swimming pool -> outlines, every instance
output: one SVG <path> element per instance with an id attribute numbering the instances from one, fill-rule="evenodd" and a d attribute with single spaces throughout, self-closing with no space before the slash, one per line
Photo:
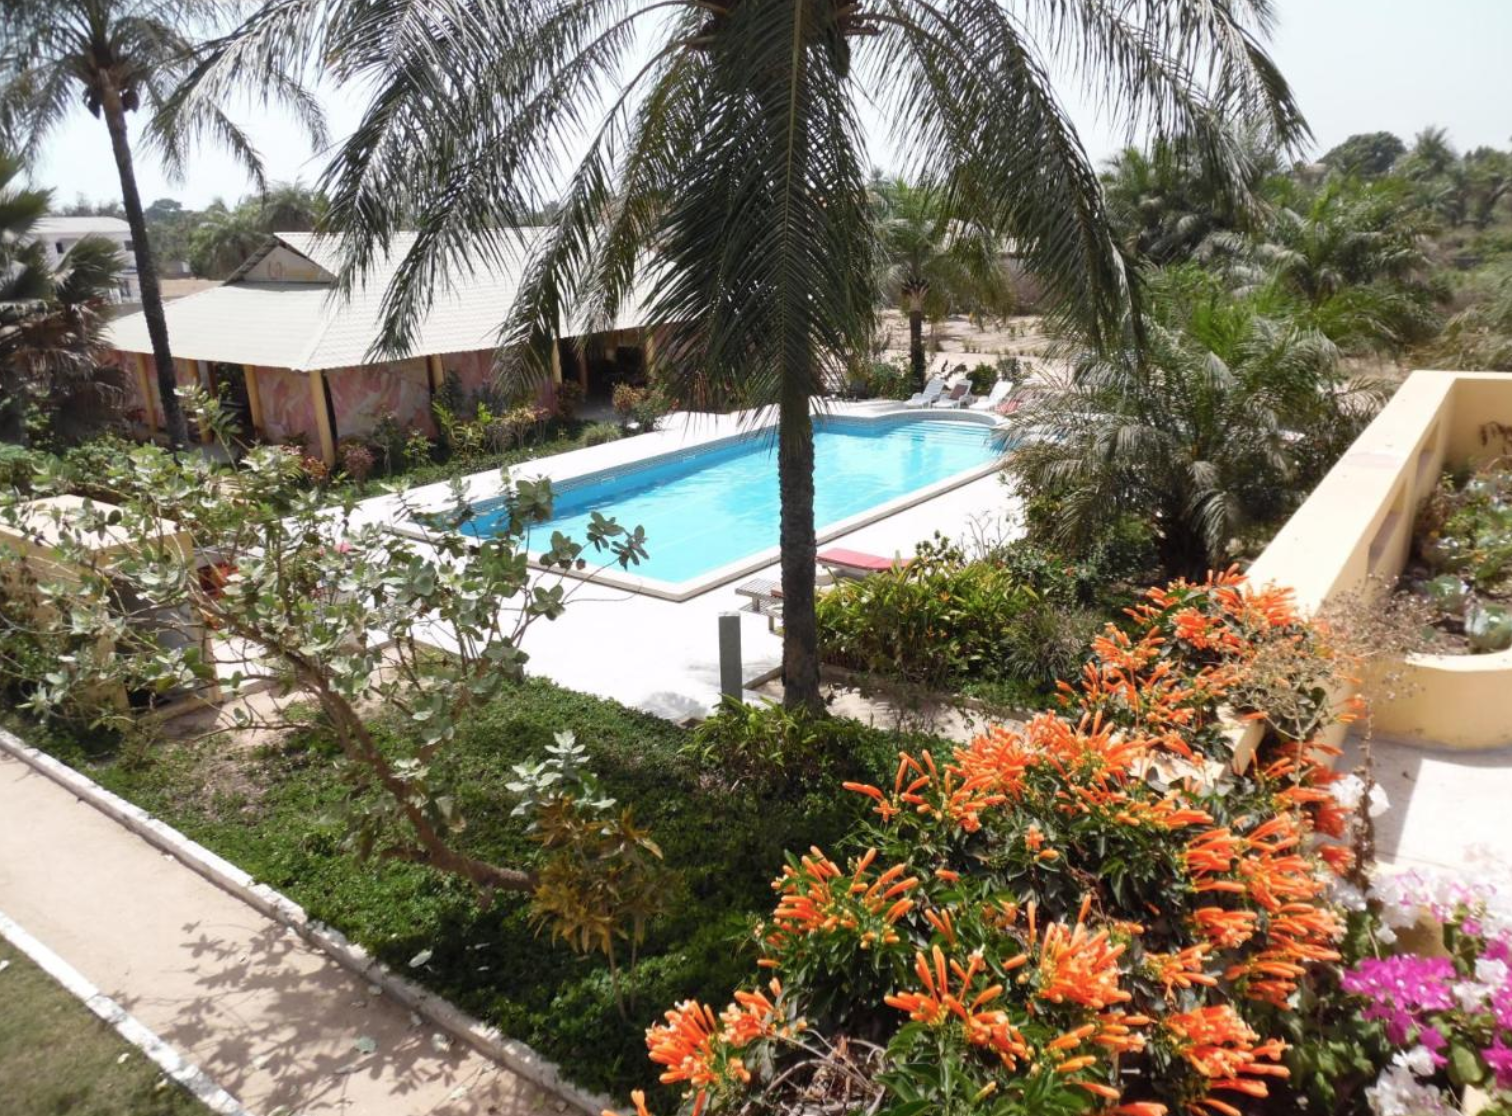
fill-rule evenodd
<path id="1" fill-rule="evenodd" d="M 779 495 L 774 441 L 770 431 L 758 431 L 587 476 L 554 482 L 554 518 L 532 531 L 543 540 L 555 530 L 582 542 L 592 513 L 614 517 L 623 527 L 644 527 L 650 558 L 624 572 L 677 588 L 723 572 L 736 577 L 742 558 L 757 560 L 779 540 Z M 969 419 L 896 415 L 877 418 L 822 416 L 815 420 L 815 525 L 822 539 L 827 530 L 951 480 L 987 472 L 998 456 L 990 426 Z M 503 512 L 496 502 L 477 505 L 475 518 L 462 527 L 463 533 L 484 538 L 492 534 Z"/>

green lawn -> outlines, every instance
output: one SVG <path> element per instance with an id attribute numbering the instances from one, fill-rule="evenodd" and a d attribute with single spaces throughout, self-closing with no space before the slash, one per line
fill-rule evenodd
<path id="1" fill-rule="evenodd" d="M 718 769 L 681 754 L 690 734 L 666 721 L 534 680 L 469 718 L 436 767 L 453 784 L 467 823 L 460 843 L 498 863 L 519 863 L 534 852 L 504 788 L 513 763 L 541 756 L 557 731 L 570 728 L 587 747 L 606 790 L 650 827 L 674 873 L 672 910 L 654 925 L 628 986 L 634 1002 L 626 1020 L 615 1009 L 607 967 L 596 958 L 582 959 L 529 924 L 524 900 L 506 895 L 482 911 L 465 885 L 424 868 L 392 862 L 359 863 L 344 848 L 343 802 L 349 790 L 333 776 L 333 751 L 314 727 L 278 747 L 240 753 L 220 740 L 111 754 L 25 727 L 28 737 L 283 892 L 396 967 L 562 1064 L 578 1084 L 619 1094 L 655 1080 L 644 1050 L 643 1029 L 664 1007 L 693 995 L 722 1004 L 752 970 L 745 942 L 752 920 L 772 909 L 771 883 L 787 850 L 834 844 L 864 808 L 860 798 L 839 789 L 841 779 L 890 777 L 898 741 L 881 731 L 861 730 L 850 755 L 808 785 L 790 779 L 780 792 L 758 795 L 729 787 Z M 408 963 L 424 950 L 431 955 L 419 968 Z"/>
<path id="2" fill-rule="evenodd" d="M 0 938 L 0 1032 L 0 1110 L 7 1116 L 206 1116 L 208 1110 L 173 1081 L 165 1077 L 145 1055 L 125 1041 L 24 956 Z"/>

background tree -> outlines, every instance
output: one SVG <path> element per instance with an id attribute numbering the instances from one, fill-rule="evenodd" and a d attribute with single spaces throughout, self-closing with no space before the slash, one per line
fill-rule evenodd
<path id="1" fill-rule="evenodd" d="M 882 288 L 889 300 L 899 304 L 909 322 L 910 367 L 918 389 L 924 387 L 926 362 L 923 334 L 923 320 L 936 321 L 954 312 L 1004 314 L 1011 308 L 1011 293 L 1000 244 L 978 225 L 946 220 L 938 191 L 928 184 L 912 185 L 900 177 L 875 184 L 872 191 L 882 273 Z"/>
<path id="2" fill-rule="evenodd" d="M 1252 136 L 1236 149 L 1245 190 L 1237 194 L 1223 177 L 1214 175 L 1199 149 L 1189 144 L 1159 139 L 1147 148 L 1129 147 L 1110 160 L 1101 176 L 1109 212 L 1126 252 L 1158 265 L 1184 262 L 1200 252 L 1217 234 L 1249 231 L 1258 225 L 1262 217 L 1262 190 L 1268 179 L 1279 171 L 1278 152 Z"/>
<path id="3" fill-rule="evenodd" d="M 345 282 L 369 272 L 401 227 L 418 227 L 384 300 L 383 350 L 408 353 L 416 324 L 452 269 L 521 249 L 509 231 L 553 199 L 562 202 L 504 332 L 507 369 L 523 351 L 537 376 L 572 311 L 608 322 L 649 282 L 648 318 L 665 325 L 658 372 L 673 382 L 696 375 L 777 410 L 786 703 L 818 707 L 814 580 L 812 396 L 867 352 L 877 295 L 859 102 L 880 103 L 912 168 L 927 167 L 940 188 L 942 221 L 975 223 L 994 238 L 1009 238 L 1046 291 L 1052 315 L 1099 339 L 1115 333 L 1130 300 L 1129 277 L 1109 228 L 1098 181 L 1048 78 L 1051 64 L 1095 91 L 1113 119 L 1188 137 L 1226 179 L 1242 185 L 1230 123 L 1250 124 L 1284 147 L 1305 130 L 1285 82 L 1258 43 L 1271 14 L 1265 0 L 1235 8 L 1186 0 L 1142 5 L 1137 18 L 1100 4 L 1054 5 L 1016 19 L 996 0 L 964 0 L 944 8 L 918 0 L 792 0 L 672 9 L 649 0 L 623 7 L 582 0 L 543 5 L 394 3 L 380 20 L 359 0 L 288 0 L 266 4 L 201 66 L 182 100 L 215 99 L 238 80 L 320 57 L 341 81 L 364 81 L 371 107 L 327 172 L 332 228 L 348 234 Z M 650 40 L 649 61 L 620 80 L 642 31 Z M 654 272 L 640 273 L 654 246 Z M 567 168 L 561 152 L 583 153 Z"/>
<path id="4" fill-rule="evenodd" d="M 266 193 L 246 196 L 233 210 L 217 199 L 199 215 L 188 240 L 188 258 L 195 275 L 218 279 L 225 278 L 246 260 L 265 240 L 269 233 L 281 231 L 309 231 L 315 228 L 325 209 L 324 199 L 317 193 L 296 183 L 278 183 Z"/>
<path id="5" fill-rule="evenodd" d="M 99 366 L 106 352 L 102 337 L 107 301 L 114 292 L 122 268 L 115 245 L 103 238 L 86 237 L 77 242 L 56 268 L 49 264 L 45 245 L 32 236 L 35 225 L 48 211 L 49 193 L 19 188 L 20 162 L 0 152 L 0 439 L 26 444 L 36 429 L 66 435 L 65 426 L 76 430 L 91 416 L 98 417 L 100 396 L 110 390 L 102 381 Z"/>
<path id="6" fill-rule="evenodd" d="M 1406 146 L 1400 138 L 1389 132 L 1379 131 L 1352 135 L 1324 155 L 1321 161 L 1332 170 L 1342 175 L 1375 178 L 1387 174 L 1406 152 Z"/>
<path id="7" fill-rule="evenodd" d="M 157 109 L 184 75 L 199 41 L 214 37 L 244 6 L 237 0 L 8 0 L 0 27 L 0 134 L 23 137 L 22 156 L 29 159 L 80 101 L 108 130 L 132 241 L 167 433 L 172 446 L 186 444 L 186 425 L 175 393 L 176 380 L 155 261 L 137 182 L 127 117 L 140 108 Z M 261 183 L 259 160 L 249 139 L 222 110 L 220 101 L 200 98 L 190 111 L 174 115 L 172 133 L 155 129 L 171 170 L 180 170 L 189 144 L 200 137 L 213 137 L 226 146 Z M 316 102 L 277 72 L 259 74 L 265 94 L 282 97 L 318 139 L 324 135 Z"/>

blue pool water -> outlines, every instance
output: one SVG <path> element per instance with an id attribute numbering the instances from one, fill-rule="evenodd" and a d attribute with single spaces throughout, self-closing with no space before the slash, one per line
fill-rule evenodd
<path id="1" fill-rule="evenodd" d="M 775 450 L 771 435 L 762 435 L 691 451 L 673 458 L 555 484 L 554 517 L 532 531 L 536 540 L 546 540 L 554 530 L 583 543 L 591 512 L 615 518 L 622 526 L 645 528 L 649 558 L 628 572 L 668 582 L 688 581 L 779 544 L 779 498 Z M 816 492 L 815 521 L 818 530 L 988 462 L 997 455 L 988 427 L 976 423 L 925 417 L 875 421 L 826 416 L 815 423 Z M 463 531 L 476 537 L 492 535 L 501 512 L 483 504 Z"/>

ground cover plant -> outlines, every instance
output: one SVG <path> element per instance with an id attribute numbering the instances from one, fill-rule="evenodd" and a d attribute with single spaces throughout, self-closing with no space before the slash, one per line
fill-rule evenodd
<path id="1" fill-rule="evenodd" d="M 1317 1085 L 1316 1049 L 1289 1044 L 1289 1019 L 1336 974 L 1347 923 L 1328 881 L 1353 873 L 1349 808 L 1331 790 L 1330 749 L 1317 734 L 1354 714 L 1328 704 L 1324 684 L 1340 666 L 1323 632 L 1299 620 L 1284 591 L 1250 589 L 1235 574 L 1149 592 L 1129 632 L 1111 627 L 1094 642 L 1092 659 L 1065 693 L 1064 713 L 1040 715 L 1020 730 L 994 729 L 954 751 L 903 749 L 887 782 L 846 784 L 873 812 L 840 846 L 790 854 L 775 883 L 777 908 L 755 933 L 758 975 L 723 1012 L 683 999 L 646 1033 L 649 1056 L 696 1113 L 865 1109 L 897 1113 L 1236 1114 L 1258 1099 L 1285 1111 Z M 1261 727 L 1254 754 L 1237 753 L 1226 709 Z M 1371 1070 L 1366 1027 L 1347 1043 L 1356 1077 Z M 1331 1062 L 1337 1095 L 1346 1067 Z"/>
<path id="2" fill-rule="evenodd" d="M 1470 473 L 1447 474 L 1419 512 L 1414 540 L 1413 562 L 1403 576 L 1402 588 L 1422 598 L 1431 609 L 1436 649 L 1475 654 L 1502 651 L 1512 647 L 1512 468 L 1506 458 L 1497 458 Z"/>
<path id="3" fill-rule="evenodd" d="M 62 1113 L 78 1116 L 208 1116 L 209 1110 L 162 1072 L 4 939 L 0 939 L 0 1033 L 0 1092 L 7 1112 L 22 1116 Z"/>
<path id="4" fill-rule="evenodd" d="M 655 1079 L 641 1052 L 643 1020 L 656 1005 L 689 994 L 720 1001 L 732 993 L 750 960 L 732 947 L 771 900 L 766 871 L 791 845 L 832 844 L 861 818 L 865 804 L 834 789 L 842 779 L 880 779 L 898 738 L 850 721 L 830 720 L 807 730 L 814 751 L 826 756 L 823 776 L 762 777 L 760 794 L 727 766 L 723 751 L 699 747 L 692 732 L 652 716 L 535 680 L 509 686 L 495 699 L 462 718 L 434 776 L 456 790 L 458 811 L 469 823 L 456 839 L 463 852 L 500 863 L 532 864 L 540 854 L 525 817 L 515 816 L 514 765 L 537 763 L 565 729 L 575 733 L 603 794 L 635 807 L 636 823 L 655 835 L 665 869 L 663 910 L 649 924 L 633 966 L 624 958 L 620 1011 L 605 954 L 579 952 L 537 927 L 530 905 L 502 897 L 486 908 L 465 882 L 408 862 L 352 857 L 345 818 L 356 798 L 372 797 L 342 780 L 330 727 L 308 706 L 297 718 L 305 727 L 257 745 L 230 735 L 157 743 L 87 732 L 65 725 L 16 724 L 26 737 L 289 896 L 397 969 L 558 1062 L 581 1085 L 622 1095 Z M 779 747 L 761 727 L 713 719 L 701 739 L 744 740 L 749 752 Z M 390 718 L 373 726 L 386 752 L 404 754 L 406 727 Z"/>

